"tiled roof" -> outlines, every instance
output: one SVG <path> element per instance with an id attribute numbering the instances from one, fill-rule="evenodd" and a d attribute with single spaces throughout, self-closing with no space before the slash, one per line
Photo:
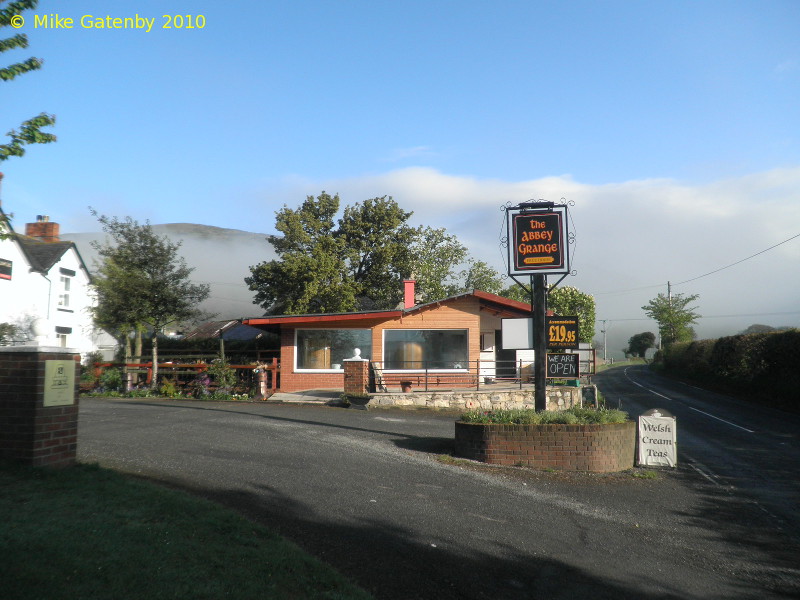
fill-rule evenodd
<path id="1" fill-rule="evenodd" d="M 27 258 L 32 270 L 43 273 L 48 272 L 53 265 L 56 264 L 67 251 L 75 247 L 73 242 L 43 242 L 30 237 L 24 236 L 17 234 L 16 239 Z"/>

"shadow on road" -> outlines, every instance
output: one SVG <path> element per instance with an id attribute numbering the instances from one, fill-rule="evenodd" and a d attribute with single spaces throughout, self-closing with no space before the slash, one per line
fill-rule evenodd
<path id="1" fill-rule="evenodd" d="M 494 542 L 495 550 L 502 558 L 485 553 L 461 554 L 435 539 L 416 539 L 407 531 L 367 517 L 356 523 L 333 523 L 317 518 L 312 508 L 290 500 L 267 486 L 259 485 L 260 493 L 232 490 L 221 491 L 189 490 L 232 508 L 291 540 L 313 555 L 330 564 L 380 600 L 446 599 L 461 600 L 571 599 L 588 598 L 594 600 L 632 598 L 645 600 L 686 598 L 677 588 L 670 592 L 652 591 L 672 588 L 654 573 L 642 573 L 638 587 L 599 578 L 583 570 L 545 556 L 517 556 L 512 548 L 503 549 L 502 539 Z"/>

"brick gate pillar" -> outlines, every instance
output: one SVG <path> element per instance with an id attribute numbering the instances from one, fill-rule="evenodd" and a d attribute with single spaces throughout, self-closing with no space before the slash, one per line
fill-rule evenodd
<path id="1" fill-rule="evenodd" d="M 343 360 L 344 376 L 344 392 L 347 394 L 363 394 L 369 392 L 369 360 L 360 358 L 360 351 L 358 356 L 352 358 Z"/>
<path id="2" fill-rule="evenodd" d="M 78 410 L 79 361 L 81 356 L 72 349 L 53 347 L 22 346 L 18 347 L 0 347 L 0 458 L 13 460 L 32 466 L 68 466 L 76 463 Z"/>

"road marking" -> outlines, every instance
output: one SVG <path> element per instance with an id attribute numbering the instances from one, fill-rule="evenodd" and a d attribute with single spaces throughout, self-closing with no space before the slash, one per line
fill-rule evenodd
<path id="1" fill-rule="evenodd" d="M 688 405 L 687 409 L 688 408 L 695 411 L 730 425 L 750 433 L 755 433 L 755 431 L 748 429 L 726 420 L 715 416 L 708 413 L 692 407 Z"/>
<path id="2" fill-rule="evenodd" d="M 706 412 L 687 405 L 689 409 L 700 413 L 717 420 L 725 423 L 742 430 L 751 433 L 755 433 L 755 431 L 746 428 Z M 624 371 L 626 378 L 635 385 L 655 395 L 670 401 L 674 401 L 674 399 L 659 393 L 633 380 L 627 373 L 628 369 L 627 367 Z"/>

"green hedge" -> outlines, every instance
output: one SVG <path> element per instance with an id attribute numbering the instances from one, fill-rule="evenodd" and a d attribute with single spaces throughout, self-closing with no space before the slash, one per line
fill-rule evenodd
<path id="1" fill-rule="evenodd" d="M 786 406 L 790 406 L 790 399 L 797 398 L 800 391 L 800 370 L 798 361 L 800 357 L 800 330 L 795 329 L 786 331 L 729 336 L 713 340 L 704 340 L 674 344 L 660 353 L 658 361 L 666 372 L 711 384 L 739 393 L 755 400 Z"/>

